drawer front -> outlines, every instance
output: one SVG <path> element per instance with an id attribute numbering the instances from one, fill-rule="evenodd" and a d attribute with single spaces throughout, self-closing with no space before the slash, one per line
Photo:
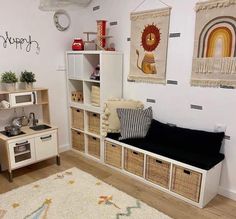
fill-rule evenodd
<path id="1" fill-rule="evenodd" d="M 112 142 L 105 141 L 105 163 L 106 163 L 110 165 L 114 166 L 121 169 L 122 155 L 122 147 L 116 144 L 110 143 Z"/>
<path id="2" fill-rule="evenodd" d="M 57 156 L 58 152 L 57 137 L 57 131 L 52 131 L 54 132 L 48 132 L 41 135 L 35 138 L 35 144 L 36 160 L 41 160 L 46 159 L 50 157 Z"/>
<path id="3" fill-rule="evenodd" d="M 91 136 L 88 136 L 88 153 L 93 156 L 97 158 L 100 158 L 100 140 L 101 139 L 97 138 Z"/>
<path id="4" fill-rule="evenodd" d="M 77 150 L 85 152 L 84 151 L 84 135 L 83 133 L 78 131 L 72 130 L 72 147 Z"/>
<path id="5" fill-rule="evenodd" d="M 21 139 L 20 141 L 16 141 L 11 143 L 8 145 L 9 149 L 10 159 L 10 164 L 12 169 L 18 168 L 34 162 L 35 160 L 35 153 L 34 138 L 30 139 L 26 138 L 28 139 Z"/>
<path id="6" fill-rule="evenodd" d="M 72 117 L 72 127 L 77 129 L 84 130 L 84 111 L 80 109 L 72 108 L 71 107 Z"/>
<path id="7" fill-rule="evenodd" d="M 125 170 L 134 174 L 142 177 L 143 176 L 144 164 L 144 154 L 141 153 L 130 149 L 127 149 L 126 147 L 125 151 L 124 166 Z"/>
<path id="8" fill-rule="evenodd" d="M 185 197 L 196 202 L 199 202 L 200 193 L 201 185 L 202 174 L 176 165 L 173 165 L 172 177 L 171 190 L 172 191 Z"/>
<path id="9" fill-rule="evenodd" d="M 88 126 L 89 132 L 94 133 L 99 135 L 100 133 L 100 115 L 96 113 L 88 112 Z"/>
<path id="10" fill-rule="evenodd" d="M 163 187 L 167 188 L 169 187 L 170 169 L 171 164 L 167 162 L 161 160 L 150 156 L 147 156 L 147 162 L 146 166 L 147 166 L 146 172 L 146 176 L 145 177 L 147 180 L 152 182 Z"/>

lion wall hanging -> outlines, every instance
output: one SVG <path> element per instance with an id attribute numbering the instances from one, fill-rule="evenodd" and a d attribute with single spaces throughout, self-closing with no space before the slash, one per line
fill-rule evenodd
<path id="1" fill-rule="evenodd" d="M 171 8 L 167 8 L 161 9 L 148 11 L 136 12 L 131 13 L 131 41 L 130 64 L 130 72 L 127 80 L 143 82 L 166 84 L 166 64 L 168 43 L 169 29 L 170 12 Z"/>

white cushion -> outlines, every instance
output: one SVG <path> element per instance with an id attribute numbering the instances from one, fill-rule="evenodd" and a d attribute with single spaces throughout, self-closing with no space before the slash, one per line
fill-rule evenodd
<path id="1" fill-rule="evenodd" d="M 102 125 L 102 135 L 105 136 L 106 136 L 108 132 L 115 133 L 119 133 L 120 131 L 120 123 L 117 112 L 117 108 L 121 108 L 138 109 L 143 109 L 144 106 L 142 102 L 133 100 L 117 99 L 113 99 L 106 101 L 104 109 L 104 114 L 102 118 L 103 118 Z"/>

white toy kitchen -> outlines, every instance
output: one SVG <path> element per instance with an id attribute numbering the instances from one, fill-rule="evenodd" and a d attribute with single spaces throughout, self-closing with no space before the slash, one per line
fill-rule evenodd
<path id="1" fill-rule="evenodd" d="M 13 170 L 44 160 L 55 157 L 58 165 L 60 165 L 60 159 L 58 147 L 58 132 L 57 127 L 51 125 L 50 121 L 49 104 L 48 89 L 44 88 L 35 88 L 31 90 L 19 90 L 10 92 L 6 91 L 0 91 L 0 162 L 2 171 L 8 171 L 9 177 L 9 181 L 13 182 Z"/>

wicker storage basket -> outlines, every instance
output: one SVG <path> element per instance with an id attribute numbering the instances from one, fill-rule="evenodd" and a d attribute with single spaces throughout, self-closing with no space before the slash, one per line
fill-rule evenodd
<path id="1" fill-rule="evenodd" d="M 125 148 L 124 166 L 124 169 L 134 174 L 142 177 L 143 176 L 144 164 L 144 154 L 140 153 L 141 152 L 134 151 L 130 149 Z"/>
<path id="2" fill-rule="evenodd" d="M 100 158 L 100 140 L 101 139 L 90 136 L 88 136 L 88 153 L 91 155 L 97 157 L 95 158 Z"/>
<path id="3" fill-rule="evenodd" d="M 166 162 L 156 158 L 150 157 L 152 156 L 147 156 L 146 174 L 145 178 L 149 181 L 166 188 L 169 188 L 170 166 L 171 166 L 170 163 Z"/>
<path id="4" fill-rule="evenodd" d="M 105 163 L 106 163 L 113 166 L 121 169 L 122 155 L 122 147 L 116 144 L 110 143 L 112 142 L 105 141 Z"/>
<path id="5" fill-rule="evenodd" d="M 84 151 L 84 134 L 80 132 L 73 130 L 72 131 L 72 147 L 77 150 L 85 152 Z"/>
<path id="6" fill-rule="evenodd" d="M 94 133 L 100 135 L 100 114 L 89 112 L 88 113 L 88 128 L 89 132 Z"/>
<path id="7" fill-rule="evenodd" d="M 91 103 L 94 107 L 95 106 L 99 107 L 100 105 L 100 87 L 98 86 L 93 85 L 91 89 Z"/>
<path id="8" fill-rule="evenodd" d="M 72 108 L 71 107 L 72 117 L 72 127 L 77 129 L 84 130 L 84 111 L 80 109 Z"/>
<path id="9" fill-rule="evenodd" d="M 200 192 L 201 184 L 202 174 L 176 165 L 173 165 L 172 176 L 171 191 L 172 191 L 181 195 L 187 198 L 196 202 L 199 202 Z"/>

